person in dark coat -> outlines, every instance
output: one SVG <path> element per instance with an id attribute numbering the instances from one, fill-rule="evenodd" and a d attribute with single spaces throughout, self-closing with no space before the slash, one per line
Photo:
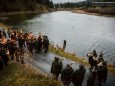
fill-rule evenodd
<path id="1" fill-rule="evenodd" d="M 69 85 L 70 82 L 71 84 L 71 80 L 72 74 L 74 71 L 70 64 L 67 64 L 65 69 L 62 70 L 61 75 L 61 79 L 64 84 L 65 85 Z"/>
<path id="2" fill-rule="evenodd" d="M 37 39 L 35 37 L 34 42 L 34 48 L 36 53 L 38 53 L 38 51 L 39 43 Z"/>
<path id="3" fill-rule="evenodd" d="M 100 57 L 104 58 L 103 57 L 103 53 L 101 52 L 99 56 Z"/>
<path id="4" fill-rule="evenodd" d="M 49 46 L 49 40 L 47 36 L 45 36 L 43 40 L 43 46 L 45 50 L 45 53 L 47 53 Z"/>
<path id="5" fill-rule="evenodd" d="M 90 71 L 89 77 L 88 75 L 87 86 L 94 86 L 95 84 L 96 75 L 96 71 L 94 67 L 92 71 Z"/>
<path id="6" fill-rule="evenodd" d="M 5 67 L 9 64 L 8 63 L 9 59 L 6 53 L 7 53 L 5 49 L 4 48 L 3 46 L 0 51 L 0 55 L 4 63 Z"/>
<path id="7" fill-rule="evenodd" d="M 99 62 L 104 62 L 103 53 L 101 52 L 98 59 L 97 64 L 101 63 Z"/>
<path id="8" fill-rule="evenodd" d="M 98 81 L 98 86 L 102 86 L 103 81 L 105 83 L 107 78 L 108 68 L 107 67 L 107 63 L 105 62 L 103 62 L 101 66 L 99 66 L 97 71 Z"/>
<path id="9" fill-rule="evenodd" d="M 28 39 L 27 44 L 28 50 L 32 55 L 33 53 L 34 44 L 33 39 Z"/>
<path id="10" fill-rule="evenodd" d="M 88 61 L 91 67 L 90 68 L 91 71 L 94 65 L 93 55 L 91 54 L 87 54 L 87 56 L 88 58 L 89 56 Z"/>
<path id="11" fill-rule="evenodd" d="M 74 85 L 75 86 L 82 86 L 82 82 L 83 82 L 86 70 L 83 64 L 81 64 L 79 65 L 79 69 L 77 69 L 74 73 L 73 71 L 72 78 L 72 82 Z"/>
<path id="12" fill-rule="evenodd" d="M 22 35 L 21 34 L 18 38 L 18 44 L 20 49 L 22 49 L 24 44 L 24 39 Z"/>
<path id="13" fill-rule="evenodd" d="M 106 60 L 104 63 L 103 61 L 103 82 L 106 83 L 108 71 L 107 64 Z"/>
<path id="14" fill-rule="evenodd" d="M 11 33 L 10 35 L 10 30 L 9 28 L 7 32 L 9 39 L 10 37 Z"/>
<path id="15" fill-rule="evenodd" d="M 51 68 L 51 72 L 56 80 L 57 79 L 58 79 L 59 74 L 61 73 L 62 67 L 62 63 L 58 57 L 55 57 L 55 59 L 52 63 Z"/>
<path id="16" fill-rule="evenodd" d="M 39 33 L 38 40 L 39 43 L 38 52 L 40 52 L 42 48 L 42 38 L 41 33 Z"/>
<path id="17" fill-rule="evenodd" d="M 5 30 L 3 29 L 2 28 L 2 32 L 5 37 L 7 37 L 6 34 Z"/>
<path id="18" fill-rule="evenodd" d="M 9 41 L 7 45 L 10 53 L 11 60 L 14 60 L 15 46 L 16 45 L 14 41 L 10 41 L 10 43 Z"/>

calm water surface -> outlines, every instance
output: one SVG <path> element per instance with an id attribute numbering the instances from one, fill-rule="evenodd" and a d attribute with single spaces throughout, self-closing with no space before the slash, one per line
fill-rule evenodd
<path id="1" fill-rule="evenodd" d="M 104 54 L 104 58 L 110 62 L 111 60 L 114 61 L 115 61 L 115 17 L 111 17 L 97 16 L 92 15 L 80 14 L 72 13 L 68 11 L 57 11 L 59 12 L 46 13 L 39 15 L 34 14 L 28 15 L 19 15 L 11 16 L 7 17 L 10 18 L 6 21 L 4 23 L 10 24 L 18 28 L 23 28 L 23 30 L 30 31 L 32 31 L 36 36 L 40 32 L 44 35 L 48 35 L 49 39 L 55 43 L 56 46 L 57 44 L 61 46 L 63 45 L 63 40 L 66 40 L 67 42 L 66 52 L 67 51 L 68 51 L 76 53 L 79 56 L 88 58 L 86 56 L 87 53 L 93 51 L 91 50 L 96 49 L 98 54 L 99 54 L 102 50 Z"/>

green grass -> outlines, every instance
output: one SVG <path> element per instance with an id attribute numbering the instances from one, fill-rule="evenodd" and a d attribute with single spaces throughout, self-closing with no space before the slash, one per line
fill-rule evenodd
<path id="1" fill-rule="evenodd" d="M 84 58 L 76 56 L 76 54 L 74 53 L 65 52 L 62 50 L 56 50 L 56 48 L 55 48 L 51 46 L 50 45 L 49 51 L 50 51 L 60 56 L 64 57 L 73 61 L 79 63 L 83 62 L 85 65 L 89 65 L 89 64 Z"/>
<path id="2" fill-rule="evenodd" d="M 1 72 L 0 73 L 0 86 L 62 86 L 61 83 L 55 80 L 52 79 L 54 78 L 48 77 L 47 77 L 38 73 L 33 69 L 29 68 L 25 66 L 19 65 L 21 64 L 14 63 L 10 63 L 7 68 L 6 68 Z"/>
<path id="3" fill-rule="evenodd" d="M 64 57 L 73 61 L 77 63 L 81 63 L 82 62 L 87 66 L 89 66 L 89 64 L 87 60 L 82 57 L 78 57 L 77 55 L 73 53 L 65 52 L 64 51 L 60 49 L 61 50 L 56 50 L 56 48 L 51 45 L 50 44 L 49 51 L 54 53 L 60 56 Z M 109 73 L 115 74 L 115 67 L 113 67 L 109 65 L 108 64 L 108 69 Z"/>

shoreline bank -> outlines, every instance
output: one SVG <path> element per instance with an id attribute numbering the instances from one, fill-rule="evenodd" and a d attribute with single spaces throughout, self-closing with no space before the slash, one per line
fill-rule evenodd
<path id="1" fill-rule="evenodd" d="M 104 13 L 103 14 L 96 12 L 89 12 L 82 9 L 75 9 L 73 10 L 69 10 L 73 13 L 84 14 L 90 15 L 101 16 L 114 17 L 115 17 L 115 15 L 112 15 Z"/>
<path id="2" fill-rule="evenodd" d="M 82 14 L 95 15 L 100 16 L 102 14 L 96 13 L 90 13 L 83 10 L 73 10 L 70 12 Z"/>

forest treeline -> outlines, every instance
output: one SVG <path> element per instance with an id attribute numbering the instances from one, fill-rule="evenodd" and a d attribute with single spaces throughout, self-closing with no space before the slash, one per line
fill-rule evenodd
<path id="1" fill-rule="evenodd" d="M 38 9 L 42 9 L 43 5 L 44 6 L 48 8 L 52 8 L 53 7 L 53 3 L 52 0 L 0 0 L 0 13 L 3 12 L 10 12 L 23 11 L 36 11 Z"/>
<path id="2" fill-rule="evenodd" d="M 85 0 L 87 1 L 83 1 L 74 3 L 73 2 L 59 3 L 55 4 L 55 7 L 58 8 L 72 8 L 85 7 L 89 7 L 90 6 L 91 8 L 92 4 L 91 6 L 91 2 L 115 2 L 115 0 Z"/>

